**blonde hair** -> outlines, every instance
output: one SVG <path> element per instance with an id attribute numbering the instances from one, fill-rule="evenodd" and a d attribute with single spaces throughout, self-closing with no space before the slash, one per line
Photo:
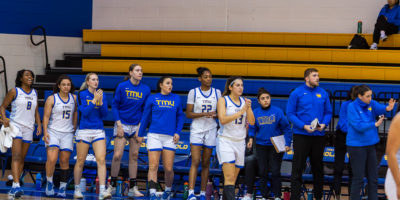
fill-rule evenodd
<path id="1" fill-rule="evenodd" d="M 82 84 L 80 88 L 80 90 L 86 90 L 88 87 L 87 82 L 89 79 L 91 75 L 96 75 L 97 77 L 97 74 L 92 72 L 90 74 L 89 72 L 86 76 L 85 80 Z"/>

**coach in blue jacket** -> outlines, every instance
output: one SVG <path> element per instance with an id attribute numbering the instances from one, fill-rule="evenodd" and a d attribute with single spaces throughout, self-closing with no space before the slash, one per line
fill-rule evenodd
<path id="1" fill-rule="evenodd" d="M 332 114 L 332 110 L 328 93 L 323 89 L 319 87 L 319 74 L 317 69 L 313 68 L 309 68 L 304 71 L 305 84 L 300 86 L 293 91 L 290 95 L 287 106 L 287 113 L 289 121 L 293 123 L 293 145 L 294 151 L 291 181 L 291 188 L 292 190 L 291 199 L 296 200 L 300 199 L 302 179 L 302 173 L 305 169 L 307 157 L 310 157 L 310 161 L 313 173 L 314 181 L 314 195 L 317 200 L 322 198 L 323 184 L 323 163 L 322 163 L 325 144 L 324 130 L 331 120 Z M 315 127 L 311 126 L 311 122 L 317 119 L 319 121 L 318 126 Z"/>
<path id="2" fill-rule="evenodd" d="M 360 194 L 364 182 L 363 179 L 365 174 L 367 174 L 368 184 L 368 199 L 377 200 L 377 182 L 378 178 L 377 165 L 378 161 L 377 161 L 375 145 L 380 141 L 377 128 L 380 126 L 384 119 L 383 113 L 392 110 L 395 104 L 394 100 L 390 99 L 388 106 L 380 104 L 372 99 L 372 90 L 366 85 L 359 85 L 356 90 L 356 94 L 358 98 L 348 105 L 347 111 L 348 127 L 348 131 L 346 141 L 350 158 L 350 161 L 353 174 L 350 199 L 361 199 Z M 379 120 L 375 122 L 375 120 L 379 115 Z M 368 173 L 364 173 L 366 169 Z"/>

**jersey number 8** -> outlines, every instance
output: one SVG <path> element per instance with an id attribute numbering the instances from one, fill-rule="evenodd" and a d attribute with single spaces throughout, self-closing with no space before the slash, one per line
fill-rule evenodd
<path id="1" fill-rule="evenodd" d="M 212 105 L 202 105 L 202 112 L 207 112 L 211 111 L 212 107 Z"/>
<path id="2" fill-rule="evenodd" d="M 31 110 L 32 103 L 33 102 L 29 101 L 27 103 L 27 110 Z"/>

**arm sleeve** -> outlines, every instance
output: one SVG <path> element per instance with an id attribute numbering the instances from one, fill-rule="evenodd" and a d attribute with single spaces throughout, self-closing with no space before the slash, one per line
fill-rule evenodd
<path id="1" fill-rule="evenodd" d="M 377 102 L 374 100 L 372 100 L 371 103 L 372 108 L 374 112 L 375 116 L 383 115 L 384 114 L 387 112 L 386 109 L 387 106 L 383 104 L 381 104 Z"/>
<path id="2" fill-rule="evenodd" d="M 294 124 L 293 125 L 300 129 L 304 129 L 303 128 L 305 124 L 305 123 L 299 119 L 296 115 L 297 101 L 297 96 L 293 91 L 292 93 L 289 97 L 289 99 L 287 105 L 287 114 L 289 121 L 290 121 Z"/>
<path id="3" fill-rule="evenodd" d="M 180 97 L 176 98 L 179 99 L 179 104 L 176 115 L 177 120 L 176 129 L 176 133 L 180 135 L 181 132 L 184 124 L 185 119 L 185 115 L 183 111 L 181 102 L 180 101 Z"/>
<path id="4" fill-rule="evenodd" d="M 78 109 L 82 114 L 83 116 L 87 116 L 94 110 L 95 106 L 95 104 L 94 104 L 90 101 L 88 105 L 86 103 L 86 98 L 85 100 L 84 95 L 80 95 L 80 100 L 78 104 L 79 106 L 78 105 Z M 82 104 L 80 103 L 83 102 Z"/>
<path id="5" fill-rule="evenodd" d="M 114 97 L 112 103 L 112 110 L 115 122 L 116 121 L 120 120 L 119 112 L 119 108 L 121 97 L 120 87 L 117 87 L 116 91 L 115 89 Z"/>
<path id="6" fill-rule="evenodd" d="M 188 104 L 194 104 L 194 92 L 195 94 L 194 90 L 196 89 L 191 89 L 188 94 L 187 103 Z"/>
<path id="7" fill-rule="evenodd" d="M 292 132 L 290 128 L 290 125 L 286 117 L 283 113 L 284 112 L 280 112 L 279 126 L 281 130 L 282 133 L 284 134 L 286 146 L 290 146 L 292 139 Z"/>
<path id="8" fill-rule="evenodd" d="M 138 136 L 141 137 L 146 136 L 145 131 L 149 123 L 150 117 L 151 117 L 152 105 L 151 97 L 149 98 L 148 98 L 145 104 L 145 105 L 142 117 L 140 124 L 140 126 Z"/>
<path id="9" fill-rule="evenodd" d="M 350 103 L 343 103 L 341 106 L 339 114 L 339 119 L 344 120 L 342 121 L 347 122 L 347 108 L 349 104 Z M 341 128 L 342 129 L 344 130 L 340 130 L 347 133 L 347 124 L 344 124 Z"/>
<path id="10" fill-rule="evenodd" d="M 364 132 L 368 130 L 369 129 L 375 128 L 375 122 L 371 122 L 365 123 L 367 122 L 362 121 L 357 111 L 354 106 L 350 105 L 349 105 L 347 109 L 347 117 L 349 126 L 350 126 L 357 130 L 361 132 Z"/>
<path id="11" fill-rule="evenodd" d="M 330 102 L 329 96 L 330 95 L 326 94 L 326 98 L 324 106 L 324 112 L 323 119 L 322 123 L 326 125 L 326 126 L 330 123 L 332 116 L 332 108 Z"/>
<path id="12" fill-rule="evenodd" d="M 255 125 L 249 125 L 249 137 L 254 138 L 256 134 L 257 130 L 257 123 L 256 121 Z"/>
<path id="13" fill-rule="evenodd" d="M 103 103 L 100 109 L 100 113 L 102 118 L 105 119 L 107 117 L 108 113 L 108 103 L 106 97 L 106 95 L 103 95 Z"/>

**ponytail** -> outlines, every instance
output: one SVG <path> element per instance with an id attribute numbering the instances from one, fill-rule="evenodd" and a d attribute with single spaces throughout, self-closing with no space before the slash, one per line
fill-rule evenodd
<path id="1" fill-rule="evenodd" d="M 96 73 L 90 72 L 92 73 L 88 73 L 86 76 L 85 80 L 82 84 L 80 88 L 81 91 L 84 90 L 88 89 L 87 81 L 89 80 L 91 75 L 98 75 Z"/>

